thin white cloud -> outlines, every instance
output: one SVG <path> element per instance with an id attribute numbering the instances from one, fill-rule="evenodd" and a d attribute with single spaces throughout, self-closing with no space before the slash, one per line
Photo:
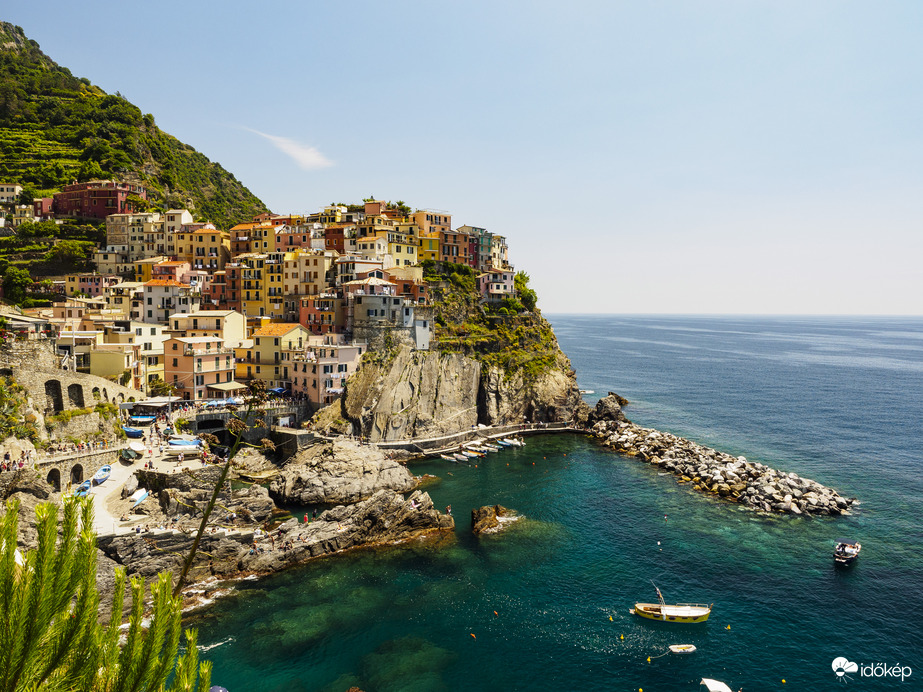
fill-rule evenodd
<path id="1" fill-rule="evenodd" d="M 280 151 L 291 158 L 301 168 L 305 170 L 316 170 L 332 166 L 333 162 L 314 147 L 308 146 L 288 138 L 269 134 L 250 128 L 244 127 L 244 129 L 260 136 L 267 140 Z"/>

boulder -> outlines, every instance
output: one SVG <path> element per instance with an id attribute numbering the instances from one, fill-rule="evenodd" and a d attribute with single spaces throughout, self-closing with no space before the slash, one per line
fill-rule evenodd
<path id="1" fill-rule="evenodd" d="M 380 490 L 387 489 L 397 492 L 410 492 L 416 485 L 416 479 L 405 467 L 384 455 L 377 447 L 362 445 L 349 440 L 338 439 L 333 442 L 311 447 L 296 454 L 270 486 L 270 495 L 279 502 L 301 504 L 331 504 L 360 501 L 373 495 Z"/>
<path id="2" fill-rule="evenodd" d="M 484 506 L 478 509 L 473 509 L 471 513 L 472 527 L 472 534 L 479 535 L 486 533 L 494 533 L 502 529 L 502 525 L 500 518 L 516 517 L 516 513 L 500 505 Z"/>

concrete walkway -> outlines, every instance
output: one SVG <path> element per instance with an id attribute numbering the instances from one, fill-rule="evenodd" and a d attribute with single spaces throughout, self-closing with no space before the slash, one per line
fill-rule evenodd
<path id="1" fill-rule="evenodd" d="M 178 473 L 185 469 L 193 470 L 203 468 L 202 458 L 192 458 L 179 465 L 176 461 L 177 457 L 159 453 L 155 447 L 152 458 L 145 450 L 143 457 L 136 460 L 131 466 L 118 462 L 111 464 L 111 476 L 101 486 L 93 486 L 88 495 L 93 498 L 94 510 L 94 528 L 97 535 L 119 535 L 132 532 L 136 524 L 150 522 L 149 516 L 141 514 L 128 515 L 128 521 L 123 522 L 109 511 L 108 506 L 112 499 L 120 496 L 121 489 L 136 470 L 143 470 L 144 462 L 152 460 L 154 464 L 154 470 L 165 474 Z M 152 502 L 156 500 L 150 499 L 144 502 Z"/>

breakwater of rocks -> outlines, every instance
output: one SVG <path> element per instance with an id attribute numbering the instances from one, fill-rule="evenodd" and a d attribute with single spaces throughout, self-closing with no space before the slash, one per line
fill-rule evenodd
<path id="1" fill-rule="evenodd" d="M 597 404 L 595 420 L 590 429 L 593 435 L 618 453 L 643 460 L 673 474 L 680 483 L 689 483 L 697 491 L 714 495 L 757 511 L 798 515 L 846 515 L 857 499 L 842 496 L 831 488 L 793 473 L 783 473 L 764 464 L 749 461 L 743 456 L 735 457 L 669 433 L 641 427 L 627 420 L 621 412 L 623 399 L 612 393 Z"/>

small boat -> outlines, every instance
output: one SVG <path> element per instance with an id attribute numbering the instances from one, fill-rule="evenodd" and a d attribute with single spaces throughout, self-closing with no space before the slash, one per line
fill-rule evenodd
<path id="1" fill-rule="evenodd" d="M 515 446 L 514 444 L 509 441 L 505 439 L 499 439 L 494 442 L 502 447 L 510 447 Z"/>
<path id="2" fill-rule="evenodd" d="M 167 447 L 164 451 L 166 455 L 177 456 L 183 454 L 185 458 L 189 458 L 201 456 L 202 452 L 201 448 L 190 446 L 171 446 L 173 445 Z"/>
<path id="3" fill-rule="evenodd" d="M 452 461 L 456 461 L 456 459 L 452 456 L 444 454 L 440 454 L 440 457 L 445 460 Z"/>
<path id="4" fill-rule="evenodd" d="M 508 443 L 513 446 L 520 447 L 526 446 L 524 442 L 521 438 L 507 438 Z"/>
<path id="5" fill-rule="evenodd" d="M 131 450 L 139 454 L 143 454 L 145 450 L 144 444 L 137 442 L 131 442 L 128 446 L 130 450 Z"/>
<path id="6" fill-rule="evenodd" d="M 700 685 L 705 685 L 710 692 L 734 692 L 727 684 L 713 679 L 703 678 L 701 681 Z"/>
<path id="7" fill-rule="evenodd" d="M 104 465 L 99 468 L 92 478 L 93 484 L 100 485 L 104 482 L 110 477 L 111 473 L 111 465 Z"/>
<path id="8" fill-rule="evenodd" d="M 140 438 L 144 436 L 144 431 L 140 429 L 124 426 L 123 425 L 122 429 L 126 434 L 130 438 Z"/>
<path id="9" fill-rule="evenodd" d="M 136 494 L 137 496 L 133 504 L 131 509 L 133 509 L 143 502 L 144 500 L 148 498 L 149 494 L 148 490 L 140 490 L 140 495 Z M 135 498 L 134 494 L 132 497 Z"/>
<path id="10" fill-rule="evenodd" d="M 835 564 L 848 565 L 852 564 L 858 556 L 861 549 L 861 544 L 855 541 L 840 539 L 837 544 L 834 551 L 834 556 Z"/>
<path id="11" fill-rule="evenodd" d="M 485 454 L 469 450 L 463 450 L 459 453 L 469 458 L 481 458 Z"/>
<path id="12" fill-rule="evenodd" d="M 699 623 L 707 621 L 711 611 L 712 605 L 682 603 L 671 605 L 666 604 L 660 591 L 655 585 L 654 587 L 658 595 L 659 603 L 654 604 L 646 603 L 636 603 L 634 608 L 630 609 L 630 613 L 647 619 L 680 623 Z"/>
<path id="13" fill-rule="evenodd" d="M 84 497 L 88 494 L 92 484 L 91 480 L 86 480 L 76 487 L 73 494 L 77 497 Z"/>
<path id="14" fill-rule="evenodd" d="M 202 445 L 202 442 L 199 440 L 189 440 L 183 439 L 171 438 L 168 442 L 169 446 L 186 447 L 198 447 Z"/>
<path id="15" fill-rule="evenodd" d="M 138 415 L 134 415 L 129 417 L 129 421 L 134 424 L 141 425 L 150 425 L 156 420 L 156 416 Z"/>
<path id="16" fill-rule="evenodd" d="M 688 654 L 696 652 L 696 646 L 689 644 L 675 644 L 668 646 L 669 650 L 673 653 L 680 654 Z"/>
<path id="17" fill-rule="evenodd" d="M 457 453 L 453 455 L 455 459 L 456 460 L 462 462 L 468 462 L 469 458 L 466 456 L 462 454 Z"/>
<path id="18" fill-rule="evenodd" d="M 141 453 L 135 451 L 131 449 L 122 449 L 119 456 L 122 463 L 130 466 L 134 464 L 135 460 L 136 460 L 142 456 Z"/>

